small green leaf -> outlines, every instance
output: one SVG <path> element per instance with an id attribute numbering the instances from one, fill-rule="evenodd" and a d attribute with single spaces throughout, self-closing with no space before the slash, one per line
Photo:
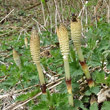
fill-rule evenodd
<path id="1" fill-rule="evenodd" d="M 43 102 L 39 104 L 34 106 L 32 109 L 33 110 L 49 110 L 49 107 L 48 107 L 46 102 L 45 101 L 41 101 Z"/>
<path id="2" fill-rule="evenodd" d="M 17 101 L 24 101 L 36 95 L 40 90 L 41 89 L 37 89 L 31 92 L 27 92 L 29 93 L 23 94 L 21 95 L 16 98 Z"/>
<path id="3" fill-rule="evenodd" d="M 91 91 L 89 90 L 88 89 L 85 93 L 86 96 L 90 96 L 91 95 Z"/>
<path id="4" fill-rule="evenodd" d="M 98 106 L 97 103 L 95 103 L 90 106 L 90 110 L 98 110 Z"/>
<path id="5" fill-rule="evenodd" d="M 92 94 L 92 93 L 97 94 L 100 90 L 99 86 L 95 86 L 97 87 L 93 87 L 86 91 L 85 94 L 86 95 L 88 96 Z"/>
<path id="6" fill-rule="evenodd" d="M 97 94 L 100 90 L 99 86 L 95 86 L 97 87 L 92 87 L 90 90 L 92 93 Z"/>
<path id="7" fill-rule="evenodd" d="M 28 94 L 23 94 L 19 96 L 18 96 L 16 100 L 19 101 L 24 101 L 28 99 L 29 98 Z"/>
<path id="8" fill-rule="evenodd" d="M 105 101 L 103 104 L 103 105 L 101 110 L 110 110 L 110 102 L 109 101 Z"/>
<path id="9" fill-rule="evenodd" d="M 105 73 L 101 72 L 103 73 L 97 73 L 96 76 L 96 82 L 99 83 L 105 83 Z"/>
<path id="10" fill-rule="evenodd" d="M 83 110 L 87 110 L 84 106 L 82 102 L 78 100 L 74 100 L 75 110 L 77 110 L 78 107 L 79 109 L 79 107 L 83 109 Z"/>
<path id="11" fill-rule="evenodd" d="M 101 66 L 101 65 L 100 61 L 89 61 L 88 64 L 89 65 L 93 67 L 100 66 Z"/>

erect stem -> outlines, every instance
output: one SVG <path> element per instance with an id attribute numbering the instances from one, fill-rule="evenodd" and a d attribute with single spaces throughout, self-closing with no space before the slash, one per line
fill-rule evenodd
<path id="1" fill-rule="evenodd" d="M 69 104 L 72 106 L 74 106 L 73 97 L 72 91 L 71 78 L 70 80 L 66 80 L 66 83 L 69 96 L 68 95 Z"/>
<path id="2" fill-rule="evenodd" d="M 94 86 L 94 83 L 92 79 L 87 65 L 85 60 L 84 59 L 83 53 L 82 52 L 81 47 L 77 47 L 79 48 L 76 48 L 79 59 L 79 61 L 82 67 L 82 69 L 87 79 L 88 84 L 90 88 Z"/>
<path id="3" fill-rule="evenodd" d="M 70 80 L 70 72 L 69 67 L 68 56 L 64 56 L 63 58 L 64 60 L 64 64 L 65 72 L 65 76 L 66 80 Z"/>
<path id="4" fill-rule="evenodd" d="M 94 86 L 94 83 L 91 77 L 88 67 L 84 59 L 84 57 L 81 49 L 81 45 L 79 46 L 78 47 L 76 46 L 76 50 L 79 58 L 79 61 L 82 67 L 82 69 L 87 79 L 87 81 L 90 88 Z M 75 44 L 76 45 L 76 44 Z"/>
<path id="5" fill-rule="evenodd" d="M 39 78 L 41 86 L 42 93 L 46 93 L 46 84 L 44 78 L 44 73 L 43 75 L 42 69 L 40 63 L 41 62 L 37 62 L 36 64 L 39 76 Z"/>
<path id="6" fill-rule="evenodd" d="M 89 87 L 95 86 L 94 85 L 94 83 L 90 74 L 89 71 L 88 67 L 85 61 L 84 62 L 84 58 L 81 48 L 81 29 L 82 31 L 81 26 L 81 21 L 79 19 L 78 20 L 74 14 L 73 17 L 73 18 L 71 22 L 71 36 L 76 49 L 79 59 L 81 65 L 84 73 L 86 76 Z"/>
<path id="7" fill-rule="evenodd" d="M 88 84 L 90 88 L 94 86 L 94 83 L 92 79 L 87 65 L 85 61 L 81 61 L 83 62 L 79 61 L 82 67 L 83 72 L 84 72 L 87 79 Z"/>
<path id="8" fill-rule="evenodd" d="M 40 39 L 35 29 L 32 30 L 32 31 L 30 43 L 30 49 L 32 57 L 33 60 L 36 65 L 38 72 L 40 82 L 41 86 L 42 93 L 44 93 L 45 95 L 46 91 L 46 84 L 44 79 L 44 75 L 42 71 L 42 69 L 40 63 Z"/>
<path id="9" fill-rule="evenodd" d="M 76 48 L 79 60 L 82 62 L 84 61 L 84 57 L 82 52 L 81 47 L 77 47 L 79 48 Z"/>
<path id="10" fill-rule="evenodd" d="M 68 94 L 70 95 L 68 97 L 69 103 L 72 107 L 73 105 L 73 97 L 72 90 L 71 81 L 70 77 L 71 79 L 70 75 L 69 64 L 68 60 L 68 56 L 64 56 L 63 59 L 64 59 L 64 63 L 65 73 L 66 82 Z"/>
<path id="11" fill-rule="evenodd" d="M 73 105 L 73 98 L 72 91 L 71 80 L 69 66 L 68 58 L 69 50 L 69 41 L 68 32 L 66 28 L 62 23 L 59 27 L 58 29 L 57 27 L 57 35 L 59 40 L 61 52 L 63 56 L 64 63 L 65 75 L 66 81 L 68 94 L 69 94 L 68 99 L 69 97 L 69 103 L 72 107 Z M 68 82 L 69 80 L 69 83 L 67 83 Z"/>
<path id="12" fill-rule="evenodd" d="M 83 53 L 82 52 L 81 47 L 77 47 L 79 48 L 76 48 L 79 59 L 79 61 L 82 67 L 82 69 L 87 79 L 88 84 L 90 88 L 94 86 L 94 83 L 92 79 L 87 65 L 84 59 Z"/>

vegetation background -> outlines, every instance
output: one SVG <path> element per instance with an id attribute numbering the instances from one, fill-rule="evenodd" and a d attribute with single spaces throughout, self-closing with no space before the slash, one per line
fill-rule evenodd
<path id="1" fill-rule="evenodd" d="M 3 110 L 74 110 L 109 110 L 110 100 L 110 63 L 110 0 L 55 0 L 0 0 L 0 109 Z M 65 85 L 64 74 L 63 61 L 62 56 L 60 52 L 59 44 L 56 33 L 56 28 L 60 23 L 64 23 L 68 30 L 70 39 L 70 48 L 69 61 L 71 73 L 74 98 L 75 107 L 73 108 L 68 105 L 67 96 L 66 83 Z M 82 38 L 81 40 L 83 53 L 94 81 L 95 81 L 95 87 L 89 88 L 86 81 L 84 76 L 76 53 L 70 36 L 70 24 L 71 18 L 73 13 L 78 16 L 81 20 L 82 26 Z M 43 70 L 44 76 L 45 74 L 48 89 L 46 98 L 42 93 L 40 89 L 38 76 L 36 66 L 33 64 L 30 52 L 29 44 L 31 31 L 34 26 L 38 32 L 40 36 L 41 49 L 41 62 Z M 22 67 L 20 70 L 17 66 L 14 61 L 12 52 L 13 48 L 18 52 L 22 63 Z M 25 39 L 28 39 L 28 45 L 26 44 Z"/>

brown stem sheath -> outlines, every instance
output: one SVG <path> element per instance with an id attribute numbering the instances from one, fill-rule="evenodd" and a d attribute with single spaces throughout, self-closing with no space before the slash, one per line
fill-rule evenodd
<path id="1" fill-rule="evenodd" d="M 72 94 L 72 89 L 71 82 L 71 78 L 70 80 L 66 80 L 67 89 L 69 94 Z"/>
<path id="2" fill-rule="evenodd" d="M 46 94 L 46 88 L 47 90 L 46 84 L 44 84 L 40 86 L 41 88 L 42 93 L 45 94 Z"/>
<path id="3" fill-rule="evenodd" d="M 71 106 L 74 106 L 73 100 L 72 87 L 71 83 L 71 79 L 69 80 L 67 80 L 65 81 L 67 86 L 67 90 L 69 95 L 68 97 L 69 103 Z"/>
<path id="4" fill-rule="evenodd" d="M 83 62 L 79 61 L 86 76 L 88 84 L 90 88 L 94 86 L 94 81 L 93 81 L 89 72 L 88 65 L 87 67 L 86 61 Z"/>

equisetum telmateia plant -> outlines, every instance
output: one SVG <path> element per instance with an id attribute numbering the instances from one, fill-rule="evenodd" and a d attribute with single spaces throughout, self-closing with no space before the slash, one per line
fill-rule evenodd
<path id="1" fill-rule="evenodd" d="M 42 71 L 42 69 L 40 63 L 40 39 L 35 29 L 33 29 L 31 35 L 30 45 L 30 49 L 32 57 L 34 63 L 36 64 L 39 76 L 39 78 L 41 86 L 42 93 L 44 93 L 45 95 L 46 91 L 46 84 L 44 79 L 44 75 Z"/>
<path id="2" fill-rule="evenodd" d="M 18 53 L 14 48 L 13 51 L 13 58 L 16 64 L 19 68 L 20 70 L 22 66 L 21 65 L 21 61 L 20 57 Z"/>
<path id="3" fill-rule="evenodd" d="M 64 63 L 65 73 L 66 83 L 69 96 L 68 95 L 69 100 L 69 104 L 73 106 L 73 97 L 72 90 L 71 79 L 69 67 L 68 57 L 69 53 L 69 40 L 68 33 L 66 28 L 62 23 L 59 27 L 58 29 L 57 27 L 57 34 L 60 45 L 61 52 L 63 56 Z"/>
<path id="4" fill-rule="evenodd" d="M 80 42 L 81 34 L 81 23 L 79 19 L 75 18 L 73 18 L 71 22 L 71 36 L 75 47 L 79 58 L 79 61 L 82 67 L 83 71 L 84 72 L 87 79 L 87 80 L 89 87 L 93 87 L 94 85 L 94 83 L 91 76 L 87 65 L 85 59 L 84 61 L 84 57 L 81 49 L 81 40 Z"/>
<path id="5" fill-rule="evenodd" d="M 25 47 L 28 48 L 28 38 L 26 36 L 24 39 Z"/>

